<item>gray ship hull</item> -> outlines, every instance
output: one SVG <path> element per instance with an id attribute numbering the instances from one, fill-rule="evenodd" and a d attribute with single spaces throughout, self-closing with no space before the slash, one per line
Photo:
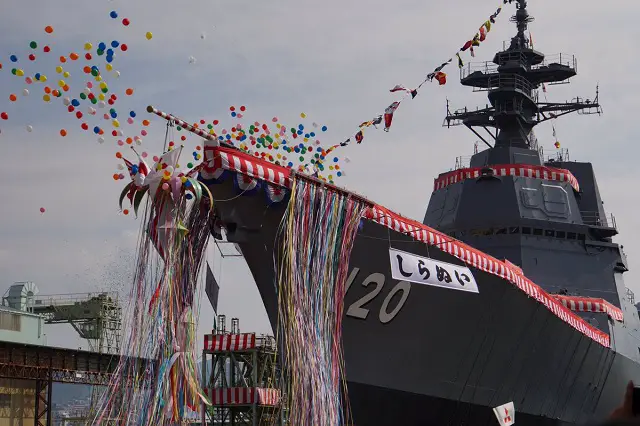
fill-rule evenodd
<path id="1" fill-rule="evenodd" d="M 515 402 L 517 425 L 553 425 L 578 424 L 603 418 L 620 403 L 626 383 L 632 379 L 640 382 L 640 366 L 609 348 L 604 347 L 568 325 L 535 300 L 506 281 L 477 269 L 470 268 L 478 284 L 479 294 L 414 284 L 401 292 L 394 288 L 399 283 L 390 276 L 389 247 L 459 265 L 460 261 L 446 253 L 366 220 L 357 237 L 350 260 L 350 286 L 345 297 L 343 336 L 349 397 L 356 425 L 491 425 L 497 422 L 491 408 L 510 401 Z M 277 325 L 277 303 L 274 284 L 273 255 L 275 236 L 287 202 L 268 205 L 263 193 L 241 197 L 230 179 L 222 183 L 209 185 L 222 222 L 236 224 L 237 228 L 226 237 L 239 245 L 254 278 L 273 327 Z M 372 273 L 384 276 L 383 285 L 363 285 Z"/>

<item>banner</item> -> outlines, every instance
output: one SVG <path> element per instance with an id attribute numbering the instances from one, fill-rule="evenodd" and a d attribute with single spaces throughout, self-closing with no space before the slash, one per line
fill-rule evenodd
<path id="1" fill-rule="evenodd" d="M 475 279 L 469 268 L 431 259 L 427 257 L 422 257 L 409 253 L 390 248 L 389 250 L 391 270 L 393 279 L 427 285 L 476 293 L 480 293 Z"/>
<path id="2" fill-rule="evenodd" d="M 500 425 L 503 426 L 512 426 L 515 422 L 515 410 L 513 401 L 494 408 L 493 409 L 495 414 L 497 418 Z"/>

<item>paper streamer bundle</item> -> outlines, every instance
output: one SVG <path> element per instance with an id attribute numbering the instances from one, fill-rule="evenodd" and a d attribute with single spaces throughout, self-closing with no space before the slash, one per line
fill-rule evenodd
<path id="1" fill-rule="evenodd" d="M 149 195 L 142 222 L 142 230 L 138 248 L 137 267 L 130 295 L 122 358 L 104 396 L 96 410 L 92 423 L 96 425 L 110 424 L 153 425 L 180 424 L 190 412 L 199 412 L 202 401 L 206 402 L 199 383 L 196 364 L 196 327 L 193 309 L 196 286 L 209 235 L 211 216 L 211 197 L 206 188 L 188 175 L 166 172 L 167 168 L 172 172 L 180 153 L 170 152 L 163 156 L 151 170 L 144 164 L 145 176 L 141 177 L 135 172 L 131 182 L 125 189 L 121 202 L 127 191 L 136 211 L 145 194 Z"/>
<path id="2" fill-rule="evenodd" d="M 367 206 L 361 201 L 319 186 L 303 179 L 295 178 L 292 188 L 291 199 L 282 221 L 279 237 L 281 250 L 280 257 L 276 259 L 279 314 L 279 338 L 286 380 L 290 424 L 298 426 L 334 426 L 346 424 L 349 420 L 346 384 L 343 379 L 342 324 L 345 288 L 350 255 L 360 220 Z"/>

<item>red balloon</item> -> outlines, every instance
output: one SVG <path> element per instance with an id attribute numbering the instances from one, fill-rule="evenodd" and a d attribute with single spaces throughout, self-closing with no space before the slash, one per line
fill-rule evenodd
<path id="1" fill-rule="evenodd" d="M 41 213 L 44 213 L 45 212 L 45 208 L 43 207 L 42 207 L 39 209 Z"/>
<path id="2" fill-rule="evenodd" d="M 45 53 L 49 53 L 51 49 L 50 48 L 49 46 L 44 46 L 43 50 Z"/>
<path id="3" fill-rule="evenodd" d="M 125 18 L 122 20 L 122 24 L 125 26 L 128 26 L 130 23 L 129 19 Z"/>
<path id="4" fill-rule="evenodd" d="M 6 112 L 2 112 L 1 114 L 0 112 L 0 118 L 4 120 L 8 120 L 8 114 Z"/>

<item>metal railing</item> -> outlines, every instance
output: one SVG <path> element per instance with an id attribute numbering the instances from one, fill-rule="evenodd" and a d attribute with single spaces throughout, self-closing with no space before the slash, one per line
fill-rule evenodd
<path id="1" fill-rule="evenodd" d="M 471 155 L 466 155 L 468 156 L 459 156 L 456 158 L 455 167 L 454 171 L 455 170 L 470 168 L 470 161 L 472 157 Z"/>
<path id="2" fill-rule="evenodd" d="M 562 53 L 556 53 L 558 54 L 546 55 L 542 63 L 536 65 L 531 67 L 533 69 L 538 69 L 543 67 L 547 67 L 555 65 L 560 65 L 568 67 L 573 70 L 577 72 L 577 61 L 574 55 L 570 54 Z"/>
<path id="3" fill-rule="evenodd" d="M 33 302 L 35 306 L 66 306 L 76 304 L 85 303 L 94 300 L 113 302 L 118 302 L 118 292 L 96 292 L 94 293 L 77 293 L 69 294 L 47 295 L 35 297 Z"/>
<path id="4" fill-rule="evenodd" d="M 615 229 L 617 229 L 617 227 L 614 215 L 605 213 L 601 216 L 600 212 L 594 211 L 580 211 L 582 219 L 584 224 L 594 226 L 605 227 Z"/>
<path id="5" fill-rule="evenodd" d="M 480 72 L 488 74 L 496 73 L 498 69 L 498 65 L 492 62 L 488 61 L 482 62 L 471 62 L 467 63 L 464 67 L 460 69 L 460 78 L 463 79 L 475 72 Z"/>

